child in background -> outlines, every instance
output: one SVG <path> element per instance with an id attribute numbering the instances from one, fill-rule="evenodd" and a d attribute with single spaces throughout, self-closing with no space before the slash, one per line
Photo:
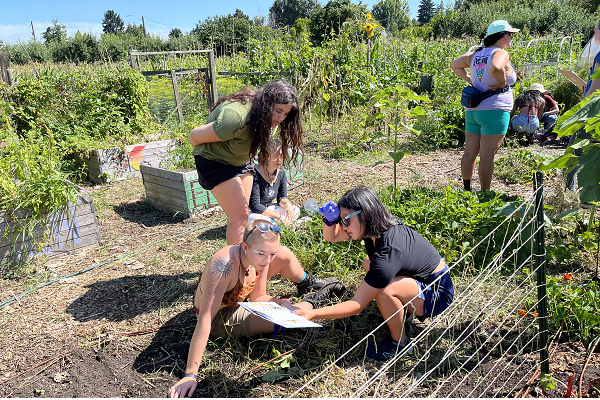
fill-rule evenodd
<path id="1" fill-rule="evenodd" d="M 298 206 L 293 205 L 287 197 L 287 179 L 285 170 L 282 167 L 282 142 L 278 139 L 271 139 L 269 143 L 269 152 L 270 156 L 268 160 L 255 166 L 254 175 L 254 180 L 249 204 L 249 208 L 251 213 L 248 220 L 250 222 L 256 219 L 263 219 L 267 220 L 280 221 L 287 224 L 296 220 L 300 214 L 300 210 Z"/>

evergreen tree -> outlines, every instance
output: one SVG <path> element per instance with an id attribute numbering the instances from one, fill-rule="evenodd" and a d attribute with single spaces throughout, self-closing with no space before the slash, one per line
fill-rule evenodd
<path id="1" fill-rule="evenodd" d="M 42 33 L 42 37 L 43 37 L 46 44 L 51 42 L 65 40 L 67 36 L 66 29 L 66 25 L 59 24 L 57 19 L 53 19 L 53 25 L 47 28 L 45 32 Z"/>
<path id="2" fill-rule="evenodd" d="M 124 23 L 119 14 L 115 13 L 112 9 L 105 12 L 104 17 L 102 23 L 104 33 L 118 33 L 124 31 Z"/>
<path id="3" fill-rule="evenodd" d="M 183 32 L 178 28 L 173 28 L 170 32 L 168 36 L 170 39 L 177 38 L 181 37 L 183 34 Z"/>
<path id="4" fill-rule="evenodd" d="M 429 22 L 431 18 L 435 15 L 435 6 L 432 0 L 421 0 L 419 5 L 418 16 L 417 20 L 421 24 L 425 24 Z"/>

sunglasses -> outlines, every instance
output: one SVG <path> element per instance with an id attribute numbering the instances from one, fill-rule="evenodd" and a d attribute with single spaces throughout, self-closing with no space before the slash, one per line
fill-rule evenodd
<path id="1" fill-rule="evenodd" d="M 514 36 L 514 33 L 510 32 L 504 32 L 506 36 L 507 35 L 508 35 L 512 37 Z"/>
<path id="2" fill-rule="evenodd" d="M 361 213 L 362 211 L 363 210 L 358 210 L 354 212 L 339 220 L 339 224 L 344 225 L 342 226 L 348 227 L 350 223 L 349 222 L 348 220 L 352 217 Z"/>
<path id="3" fill-rule="evenodd" d="M 278 234 L 281 232 L 281 228 L 279 225 L 275 224 L 270 224 L 265 222 L 263 223 L 259 223 L 250 231 L 246 237 L 246 238 L 250 236 L 255 229 L 257 229 L 262 232 L 264 233 L 269 231 L 269 229 L 273 231 L 274 233 Z"/>

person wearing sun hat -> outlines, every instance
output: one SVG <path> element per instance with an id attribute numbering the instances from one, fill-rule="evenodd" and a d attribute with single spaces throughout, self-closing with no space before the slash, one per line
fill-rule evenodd
<path id="1" fill-rule="evenodd" d="M 548 135 L 549 130 L 553 128 L 557 121 L 559 112 L 559 109 L 558 105 L 549 92 L 541 83 L 534 83 L 529 87 L 528 91 L 534 90 L 539 91 L 542 95 L 544 99 L 545 103 L 543 114 L 540 123 L 544 123 L 545 134 Z"/>
<path id="2" fill-rule="evenodd" d="M 516 72 L 509 60 L 509 56 L 505 49 L 512 45 L 512 35 L 520 30 L 512 27 L 506 20 L 496 20 L 488 26 L 487 33 L 483 41 L 483 46 L 460 56 L 451 63 L 451 67 L 456 75 L 482 92 L 501 89 L 503 91 L 485 99 L 475 108 L 465 107 L 466 133 L 465 138 L 465 151 L 461 160 L 461 173 L 465 190 L 471 190 L 471 182 L 478 154 L 480 159 L 478 173 L 482 191 L 490 189 L 494 165 L 494 158 L 506 134 L 510 121 L 510 114 L 513 108 L 513 92 L 510 87 L 516 82 Z"/>

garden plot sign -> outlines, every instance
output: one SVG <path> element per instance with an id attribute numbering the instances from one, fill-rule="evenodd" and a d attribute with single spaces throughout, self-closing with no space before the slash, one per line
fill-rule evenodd
<path id="1" fill-rule="evenodd" d="M 123 149 L 119 148 L 115 148 L 96 150 L 92 150 L 88 159 L 84 161 L 88 168 L 89 180 L 95 183 L 103 183 L 132 177 L 141 176 L 140 167 L 143 164 L 157 167 L 161 167 L 166 159 L 167 154 L 176 147 L 176 140 L 163 140 L 153 142 L 131 145 L 127 146 Z"/>

